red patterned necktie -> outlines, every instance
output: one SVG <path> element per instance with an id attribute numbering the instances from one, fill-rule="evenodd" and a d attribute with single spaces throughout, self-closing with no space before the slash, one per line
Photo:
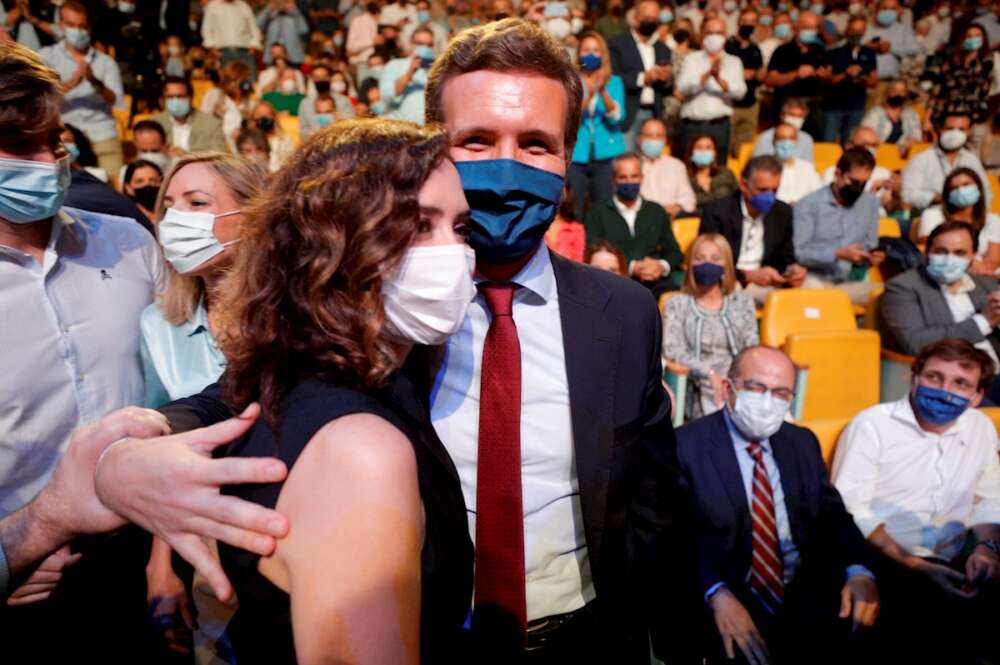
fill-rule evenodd
<path id="1" fill-rule="evenodd" d="M 783 602 L 784 587 L 783 566 L 775 515 L 772 490 L 764 463 L 762 447 L 758 442 L 750 442 L 746 449 L 754 461 L 751 510 L 752 520 L 752 559 L 750 575 L 751 590 L 768 612 L 774 614 Z"/>
<path id="2" fill-rule="evenodd" d="M 482 360 L 477 475 L 477 512 L 475 562 L 475 598 L 476 606 L 518 621 L 523 636 L 526 626 L 526 605 L 520 439 L 521 391 L 521 355 L 516 325 L 512 317 L 512 303 L 515 285 L 488 283 L 479 287 L 493 316 L 485 339 Z"/>

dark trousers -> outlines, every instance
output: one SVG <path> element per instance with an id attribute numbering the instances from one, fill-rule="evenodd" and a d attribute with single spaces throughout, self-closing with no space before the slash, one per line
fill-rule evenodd
<path id="1" fill-rule="evenodd" d="M 571 163 L 567 173 L 570 187 L 574 196 L 577 221 L 584 222 L 589 199 L 589 205 L 611 200 L 613 193 L 612 179 L 614 174 L 611 158 L 602 160 L 593 160 L 585 164 Z"/>
<path id="2" fill-rule="evenodd" d="M 838 110 L 823 110 L 823 123 L 822 142 L 842 143 L 848 139 L 852 131 L 861 124 L 864 114 L 864 110 L 852 110 L 848 111 Z"/>
<path id="3" fill-rule="evenodd" d="M 697 136 L 707 134 L 713 137 L 717 145 L 716 156 L 717 164 L 724 164 L 728 156 L 731 137 L 731 122 L 727 116 L 719 119 L 708 121 L 698 121 L 686 119 L 682 120 L 680 131 L 681 135 L 680 140 L 681 149 L 685 155 L 691 143 Z"/>

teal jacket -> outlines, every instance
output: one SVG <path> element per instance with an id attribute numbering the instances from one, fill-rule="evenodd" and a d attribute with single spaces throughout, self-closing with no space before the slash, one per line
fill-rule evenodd
<path id="1" fill-rule="evenodd" d="M 611 75 L 605 89 L 617 105 L 616 114 L 608 115 L 602 96 L 598 96 L 593 116 L 588 109 L 584 109 L 571 162 L 582 164 L 592 161 L 609 159 L 622 154 L 626 151 L 624 136 L 620 128 L 620 123 L 625 113 L 625 97 L 624 84 L 619 76 Z"/>

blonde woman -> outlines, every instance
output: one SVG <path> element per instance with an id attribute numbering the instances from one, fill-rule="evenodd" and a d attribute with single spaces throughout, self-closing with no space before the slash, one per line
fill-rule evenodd
<path id="1" fill-rule="evenodd" d="M 681 293 L 668 301 L 664 313 L 663 360 L 684 365 L 691 370 L 689 401 L 684 407 L 686 418 L 693 419 L 718 411 L 723 405 L 722 379 L 728 372 L 733 359 L 740 350 L 759 344 L 754 302 L 750 296 L 738 290 L 731 247 L 722 235 L 711 233 L 699 236 L 688 250 L 686 261 L 688 267 Z"/>
<path id="2" fill-rule="evenodd" d="M 612 182 L 613 172 L 612 160 L 626 151 L 625 139 L 619 124 L 625 114 L 625 90 L 621 78 L 611 73 L 611 60 L 606 42 L 597 32 L 586 32 L 579 38 L 578 65 L 584 88 L 580 126 L 567 178 L 575 199 L 576 219 L 585 219 L 584 203 L 589 195 L 590 204 L 611 200 L 613 192 Z"/>
<path id="3" fill-rule="evenodd" d="M 220 314 L 215 307 L 217 284 L 232 262 L 243 219 L 243 210 L 266 182 L 267 174 L 256 162 L 220 153 L 196 153 L 179 158 L 163 180 L 155 212 L 155 224 L 158 238 L 168 263 L 169 279 L 167 289 L 142 313 L 140 349 L 146 384 L 146 406 L 156 407 L 174 399 L 197 393 L 219 378 L 226 363 L 216 341 L 220 333 Z M 169 547 L 161 541 L 155 541 L 147 572 L 147 594 L 153 618 L 171 642 L 183 641 L 184 624 L 193 625 L 184 586 L 171 568 Z"/>

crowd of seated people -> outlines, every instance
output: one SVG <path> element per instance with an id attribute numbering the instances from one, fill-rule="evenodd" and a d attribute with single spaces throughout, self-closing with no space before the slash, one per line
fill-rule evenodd
<path id="1" fill-rule="evenodd" d="M 1000 135 L 1000 5 L 986 1 L 774 3 L 751 0 L 541 0 L 189 0 L 17 2 L 0 4 L 0 294 L 6 319 L 0 331 L 0 626 L 14 650 L 32 647 L 42 662 L 81 657 L 101 662 L 620 663 L 1000 663 L 1000 643 L 989 626 L 1000 605 L 1000 416 L 986 409 L 1000 406 L 1000 216 L 994 135 Z M 884 362 L 904 363 L 905 387 L 839 416 L 835 435 L 801 413 L 815 369 L 763 327 L 780 296 L 825 292 L 843 299 L 851 324 L 870 323 Z M 802 315 L 821 333 L 825 311 L 807 304 Z M 850 391 L 851 365 L 835 372 Z"/>

